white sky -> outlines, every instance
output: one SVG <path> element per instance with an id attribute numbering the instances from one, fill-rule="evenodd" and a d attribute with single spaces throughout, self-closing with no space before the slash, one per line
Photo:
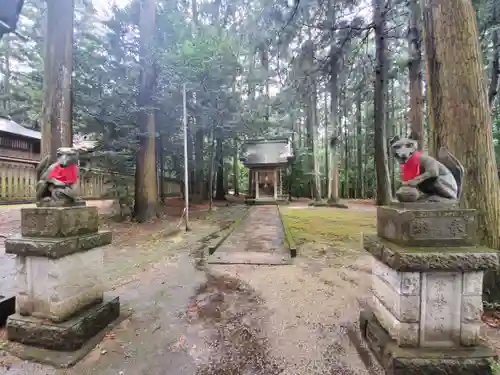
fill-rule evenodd
<path id="1" fill-rule="evenodd" d="M 92 1 L 96 8 L 98 12 L 102 14 L 106 14 L 109 10 L 113 4 L 117 4 L 118 6 L 122 7 L 129 3 L 131 1 L 129 0 L 92 0 Z"/>

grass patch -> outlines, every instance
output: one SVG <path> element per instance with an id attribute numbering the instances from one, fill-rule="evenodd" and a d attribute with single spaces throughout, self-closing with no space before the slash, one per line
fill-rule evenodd
<path id="1" fill-rule="evenodd" d="M 355 241 L 359 241 L 361 232 L 373 232 L 376 227 L 376 212 L 358 211 L 351 211 L 340 209 L 324 208 L 318 207 L 313 209 L 300 209 L 282 208 L 282 214 L 286 227 L 290 230 L 295 242 L 299 245 L 305 243 L 327 243 L 331 245 Z"/>

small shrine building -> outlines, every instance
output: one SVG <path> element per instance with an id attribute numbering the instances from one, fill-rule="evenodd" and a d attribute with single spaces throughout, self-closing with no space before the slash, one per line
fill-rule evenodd
<path id="1" fill-rule="evenodd" d="M 247 199 L 256 201 L 277 201 L 284 198 L 283 189 L 282 170 L 288 167 L 292 161 L 293 157 L 293 153 L 290 140 L 287 138 L 273 138 L 275 139 L 257 140 L 252 140 L 244 142 L 242 155 L 240 159 L 249 170 L 249 189 Z"/>

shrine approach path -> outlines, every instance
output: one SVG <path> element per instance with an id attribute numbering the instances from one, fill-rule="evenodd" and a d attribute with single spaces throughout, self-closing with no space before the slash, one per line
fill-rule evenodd
<path id="1" fill-rule="evenodd" d="M 155 254 L 154 262 L 140 267 L 135 275 L 125 282 L 111 283 L 112 294 L 120 296 L 124 311 L 131 309 L 133 315 L 112 330 L 93 352 L 71 369 L 61 370 L 18 360 L 0 352 L 0 373 L 8 375 L 142 375 L 226 375 L 381 375 L 380 371 L 362 342 L 357 328 L 359 313 L 370 297 L 371 257 L 352 244 L 342 248 L 331 246 L 321 249 L 315 247 L 301 246 L 291 265 L 207 264 L 205 254 L 194 240 L 203 230 L 206 235 L 214 229 L 206 222 L 193 223 L 192 230 L 184 235 L 176 247 L 157 238 L 148 245 L 147 254 Z M 284 253 L 283 234 L 276 207 L 252 207 L 247 216 L 217 251 L 244 252 Z M 231 211 L 230 215 L 235 218 L 239 212 Z"/>

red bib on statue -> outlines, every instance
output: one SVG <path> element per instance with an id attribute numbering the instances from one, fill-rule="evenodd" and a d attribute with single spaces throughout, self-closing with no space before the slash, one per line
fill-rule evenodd
<path id="1" fill-rule="evenodd" d="M 51 172 L 48 177 L 48 179 L 54 179 L 63 183 L 68 184 L 76 184 L 78 177 L 78 165 L 74 164 L 64 168 L 58 163 Z"/>
<path id="2" fill-rule="evenodd" d="M 403 164 L 401 164 L 402 181 L 408 181 L 413 179 L 419 175 L 420 175 L 420 155 L 422 155 L 422 152 L 416 152 Z"/>

